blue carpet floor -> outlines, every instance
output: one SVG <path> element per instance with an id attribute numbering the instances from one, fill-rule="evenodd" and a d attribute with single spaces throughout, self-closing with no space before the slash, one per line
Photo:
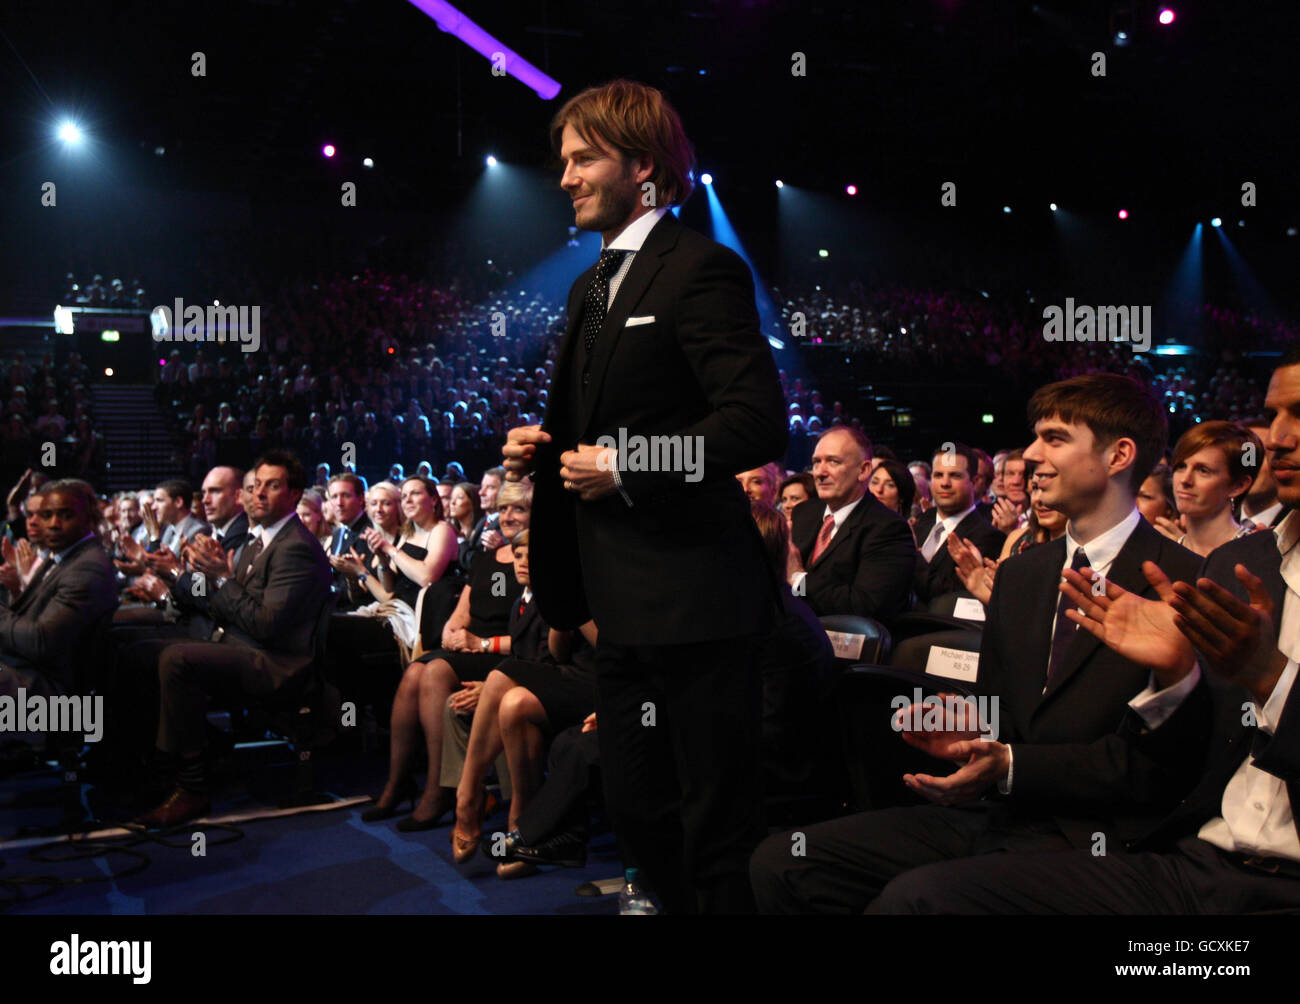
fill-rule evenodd
<path id="1" fill-rule="evenodd" d="M 243 838 L 222 844 L 230 836 L 219 828 L 206 831 L 206 854 L 196 857 L 190 845 L 173 848 L 147 842 L 133 847 L 149 856 L 149 865 L 137 874 L 62 887 L 40 898 L 15 903 L 0 887 L 0 905 L 9 902 L 8 913 L 66 915 L 185 914 L 332 914 L 339 915 L 450 914 L 499 915 L 511 914 L 616 915 L 617 896 L 586 898 L 574 894 L 580 883 L 619 876 L 621 867 L 611 834 L 598 828 L 584 869 L 547 868 L 530 877 L 507 881 L 496 877 L 494 863 L 482 855 L 462 867 L 453 864 L 449 823 L 421 833 L 402 833 L 394 829 L 401 816 L 372 825 L 359 821 L 365 806 L 243 823 Z M 59 820 L 57 775 L 51 771 L 23 775 L 0 783 L 0 839 L 12 838 L 22 827 L 51 825 Z M 123 854 L 55 863 L 33 860 L 28 850 L 0 847 L 0 883 L 23 876 L 49 875 L 64 879 L 118 875 L 138 861 Z M 322 761 L 319 771 L 320 789 L 344 797 L 375 792 L 382 786 L 383 758 L 359 756 Z M 260 803 L 242 784 L 228 781 L 221 786 L 213 814 L 250 810 Z M 506 826 L 503 808 L 484 824 L 488 834 Z M 94 787 L 86 789 L 86 804 L 96 807 Z"/>

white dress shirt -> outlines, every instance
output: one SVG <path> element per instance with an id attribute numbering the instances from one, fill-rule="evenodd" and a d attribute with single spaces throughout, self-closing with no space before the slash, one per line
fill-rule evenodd
<path id="1" fill-rule="evenodd" d="M 930 562 L 939 551 L 940 547 L 947 538 L 968 515 L 975 510 L 976 506 L 972 504 L 969 508 L 959 514 L 937 519 L 935 525 L 922 545 L 922 554 L 926 561 Z M 942 527 L 942 532 L 935 541 L 934 547 L 930 554 L 925 554 L 926 546 L 934 537 L 935 531 Z"/>
<path id="2" fill-rule="evenodd" d="M 1254 760 L 1248 756 L 1238 768 L 1225 789 L 1221 804 L 1222 815 L 1203 824 L 1197 836 L 1223 850 L 1300 861 L 1300 839 L 1295 828 L 1293 810 L 1284 781 L 1254 766 Z M 1258 729 L 1272 736 L 1296 679 L 1300 649 L 1300 559 L 1295 545 L 1300 537 L 1300 517 L 1292 512 L 1274 531 L 1282 556 L 1281 571 L 1287 587 L 1279 637 L 1279 649 L 1289 660 L 1280 678 L 1262 708 L 1252 700 L 1251 705 Z"/>
<path id="3" fill-rule="evenodd" d="M 852 512 L 865 497 L 867 493 L 865 492 L 856 499 L 842 506 L 838 510 L 832 511 L 829 503 L 825 508 L 820 522 L 824 525 L 826 517 L 832 516 L 834 520 L 830 536 L 827 541 L 827 547 L 845 521 Z M 800 586 L 807 574 L 805 571 L 795 573 L 791 583 L 792 590 L 796 596 L 803 595 L 800 591 Z M 814 551 L 816 548 L 815 537 L 814 542 Z M 818 537 L 821 532 L 819 526 Z"/>
<path id="4" fill-rule="evenodd" d="M 636 254 L 641 248 L 650 232 L 668 210 L 668 207 L 658 207 L 639 217 L 629 225 L 606 246 L 602 240 L 602 250 L 618 250 L 627 251 L 618 269 L 609 281 L 609 291 L 606 309 L 612 305 Z M 624 501 L 629 507 L 634 504 L 623 487 L 619 466 L 617 460 L 611 467 L 617 489 Z"/>

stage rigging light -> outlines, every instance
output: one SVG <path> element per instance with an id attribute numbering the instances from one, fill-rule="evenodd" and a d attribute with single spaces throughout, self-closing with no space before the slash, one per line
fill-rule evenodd
<path id="1" fill-rule="evenodd" d="M 707 186 L 712 184 L 713 178 L 711 174 L 706 172 L 700 175 L 700 179 L 701 183 Z"/>
<path id="2" fill-rule="evenodd" d="M 779 179 L 775 181 L 775 186 L 779 189 L 783 188 L 784 184 L 782 180 Z"/>
<path id="3" fill-rule="evenodd" d="M 78 126 L 70 120 L 66 120 L 58 127 L 58 137 L 69 145 L 76 145 L 80 143 L 82 138 L 82 134 Z"/>
<path id="4" fill-rule="evenodd" d="M 365 157 L 362 162 L 363 167 L 368 168 L 374 168 L 374 162 L 371 157 Z"/>
<path id="5" fill-rule="evenodd" d="M 857 193 L 857 189 L 856 185 L 850 184 L 846 186 L 846 193 L 850 196 L 855 196 Z"/>
<path id="6" fill-rule="evenodd" d="M 1176 18 L 1176 14 L 1171 8 L 1165 7 L 1159 11 L 1157 19 L 1161 25 L 1168 25 L 1173 23 Z"/>
<path id="7" fill-rule="evenodd" d="M 1217 228 L 1221 226 L 1222 222 L 1221 218 L 1216 216 L 1217 217 L 1212 218 L 1210 222 L 1212 227 Z"/>
<path id="8" fill-rule="evenodd" d="M 1129 216 L 1128 210 L 1123 208 L 1118 211 L 1118 218 L 1121 220 L 1127 220 Z"/>
<path id="9" fill-rule="evenodd" d="M 488 155 L 486 159 L 486 163 L 488 167 L 492 167 L 496 166 L 498 162 L 494 155 Z"/>
<path id="10" fill-rule="evenodd" d="M 331 158 L 335 156 L 336 152 L 336 147 L 332 144 L 325 144 L 322 148 L 322 154 L 327 158 Z"/>

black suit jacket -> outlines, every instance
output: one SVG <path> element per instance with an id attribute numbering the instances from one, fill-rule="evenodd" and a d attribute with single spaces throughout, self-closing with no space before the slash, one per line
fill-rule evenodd
<path id="1" fill-rule="evenodd" d="M 886 621 L 904 611 L 909 604 L 917 551 L 907 522 L 900 516 L 880 503 L 870 492 L 865 492 L 816 562 L 810 560 L 824 519 L 826 503 L 814 497 L 798 505 L 792 513 L 792 538 L 808 571 L 803 583 L 803 597 L 816 615 L 854 614 Z"/>
<path id="2" fill-rule="evenodd" d="M 45 570 L 9 604 L 0 605 L 0 663 L 14 669 L 31 669 L 59 682 L 66 691 L 75 690 L 77 670 L 80 660 L 100 658 L 103 653 L 87 651 L 94 641 L 92 634 L 95 625 L 119 606 L 112 561 L 96 540 L 90 539 L 72 547 L 56 565 L 47 557 Z"/>
<path id="3" fill-rule="evenodd" d="M 1187 704 L 1197 699 L 1210 702 L 1213 708 L 1212 727 L 1208 742 L 1209 751 L 1203 774 L 1190 795 L 1137 846 L 1143 849 L 1162 849 L 1183 837 L 1195 834 L 1204 823 L 1221 814 L 1224 790 L 1249 752 L 1255 727 L 1243 724 L 1244 710 L 1251 698 L 1247 691 L 1204 670 L 1202 680 Z M 1274 626 L 1280 631 L 1287 588 L 1280 571 L 1281 555 L 1274 532 L 1260 531 L 1225 543 L 1206 558 L 1199 577 L 1210 578 L 1248 603 L 1248 595 L 1232 570 L 1238 562 L 1260 578 L 1274 605 Z M 1300 696 L 1300 686 L 1293 686 L 1271 741 L 1256 761 L 1258 767 L 1284 780 L 1293 810 L 1293 820 L 1300 834 L 1300 819 L 1294 812 L 1300 805 Z M 1159 731 L 1178 725 L 1189 713 L 1182 708 Z"/>
<path id="4" fill-rule="evenodd" d="M 521 609 L 522 596 L 511 605 L 508 633 L 511 637 L 511 657 L 516 659 L 555 664 L 549 648 L 549 627 L 540 614 L 535 593 Z M 595 675 L 595 651 L 580 633 L 575 631 L 572 648 L 567 666 L 589 675 Z"/>
<path id="5" fill-rule="evenodd" d="M 593 617 L 604 640 L 623 645 L 679 644 L 757 634 L 775 617 L 777 588 L 746 498 L 733 475 L 783 456 L 787 441 L 784 400 L 768 343 L 759 330 L 751 272 L 739 255 L 685 227 L 669 211 L 656 223 L 633 260 L 587 359 L 580 328 L 583 299 L 595 265 L 576 280 L 568 300 L 568 327 L 555 370 L 543 427 L 554 439 L 536 453 L 530 561 L 533 586 L 544 618 L 554 627 L 572 630 Z M 631 506 L 616 492 L 588 503 L 562 488 L 559 455 L 579 444 L 618 443 L 621 429 L 625 436 L 672 436 L 703 444 L 701 476 L 685 471 L 623 471 L 622 478 Z M 625 327 L 631 315 L 654 320 Z"/>
<path id="6" fill-rule="evenodd" d="M 966 589 L 944 540 L 930 562 L 926 562 L 919 550 L 935 526 L 938 510 L 934 508 L 921 515 L 913 529 L 917 548 L 914 590 L 920 602 L 928 602 L 936 597 Z M 983 516 L 977 509 L 966 516 L 955 528 L 957 535 L 974 543 L 984 557 L 997 560 L 1006 537 Z"/>
<path id="7" fill-rule="evenodd" d="M 325 553 L 314 536 L 293 513 L 271 542 L 254 559 L 243 582 L 233 577 L 210 596 L 209 611 L 215 623 L 226 631 L 222 642 L 253 648 L 262 655 L 261 665 L 279 684 L 295 676 L 309 665 L 313 656 L 314 634 L 319 616 L 330 595 L 332 571 Z"/>
<path id="8" fill-rule="evenodd" d="M 1066 651 L 1063 669 L 1044 694 L 1054 616 L 1066 545 L 1063 537 L 1010 558 L 1000 566 L 988 607 L 980 654 L 976 691 L 999 698 L 999 740 L 1013 746 L 1013 784 L 1009 801 L 1000 808 L 1014 817 L 1051 817 L 1075 847 L 1091 847 L 1093 833 L 1105 831 L 1121 842 L 1143 835 L 1193 785 L 1202 765 L 1209 708 L 1203 699 L 1188 703 L 1159 729 L 1152 730 L 1126 705 L 1149 684 L 1149 670 L 1116 654 L 1088 631 L 1078 628 Z M 1157 595 L 1141 573 L 1141 563 L 1151 559 L 1174 581 L 1193 581 L 1201 559 L 1140 520 L 1111 565 L 1108 577 L 1123 588 L 1154 599 Z"/>
<path id="9" fill-rule="evenodd" d="M 209 639 L 215 626 L 209 614 L 208 582 L 205 578 L 201 587 L 196 585 L 196 574 L 184 570 L 170 589 L 173 604 L 181 611 L 190 637 L 201 640 Z M 249 536 L 249 523 L 246 513 L 240 512 L 221 538 L 220 543 L 229 560 L 232 554 L 235 565 Z"/>

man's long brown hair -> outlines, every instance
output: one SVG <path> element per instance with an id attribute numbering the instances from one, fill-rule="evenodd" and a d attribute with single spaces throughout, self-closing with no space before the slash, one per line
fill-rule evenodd
<path id="1" fill-rule="evenodd" d="M 650 86 L 626 79 L 618 79 L 603 85 L 586 89 L 572 98 L 557 112 L 550 125 L 550 140 L 554 153 L 559 157 L 565 125 L 571 124 L 584 141 L 595 146 L 599 140 L 631 160 L 647 154 L 654 163 L 654 171 L 648 180 L 654 184 L 656 206 L 682 205 L 695 187 L 691 175 L 695 161 L 693 146 L 687 138 L 678 114 L 660 91 Z"/>

